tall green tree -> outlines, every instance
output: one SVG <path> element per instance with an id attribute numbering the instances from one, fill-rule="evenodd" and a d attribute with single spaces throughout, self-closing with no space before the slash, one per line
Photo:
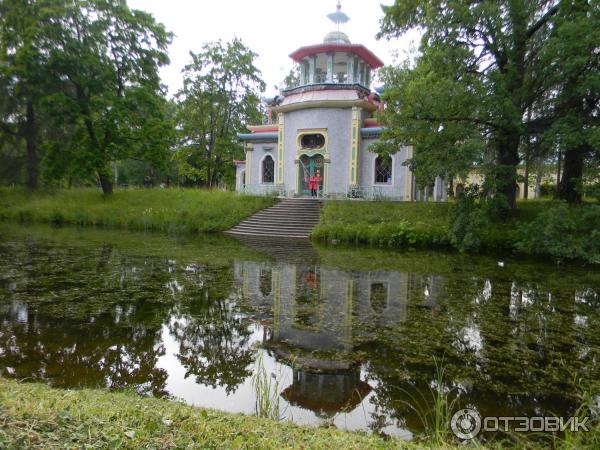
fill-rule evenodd
<path id="1" fill-rule="evenodd" d="M 47 38 L 50 25 L 56 12 L 55 1 L 5 0 L 0 3 L 0 139 L 6 143 L 10 140 L 16 149 L 25 148 L 26 185 L 30 189 L 37 189 L 39 179 L 40 143 L 45 113 L 43 103 L 49 89 Z"/>
<path id="2" fill-rule="evenodd" d="M 544 112 L 538 117 L 545 140 L 559 149 L 564 156 L 562 176 L 558 188 L 558 197 L 571 203 L 581 203 L 585 168 L 589 166 L 597 165 L 600 151 L 600 53 L 598 48 L 600 41 L 600 3 L 596 0 L 563 0 L 560 4 L 560 9 L 554 21 L 554 27 L 541 55 L 543 63 L 543 76 L 550 95 L 540 104 Z"/>
<path id="3" fill-rule="evenodd" d="M 54 93 L 51 100 L 57 126 L 73 126 L 71 139 L 67 143 L 55 142 L 49 146 L 51 163 L 57 174 L 61 171 L 60 162 L 76 164 L 75 169 L 85 172 L 94 170 L 105 194 L 112 194 L 111 163 L 132 156 L 159 162 L 168 158 L 168 150 L 174 127 L 168 120 L 166 103 L 160 83 L 158 69 L 169 62 L 166 51 L 172 36 L 147 13 L 129 8 L 124 0 L 89 0 L 85 1 L 65 1 L 55 23 L 49 66 L 55 77 L 63 82 L 62 88 Z"/>
<path id="4" fill-rule="evenodd" d="M 233 159 L 243 158 L 243 148 L 236 138 L 236 133 L 244 129 L 247 123 L 261 123 L 261 114 L 259 109 L 260 99 L 259 94 L 264 91 L 265 85 L 254 62 L 257 55 L 244 45 L 241 40 L 236 39 L 225 44 L 220 41 L 206 44 L 199 53 L 190 53 L 192 62 L 183 69 L 184 87 L 177 95 L 178 103 L 178 129 L 180 133 L 180 144 L 174 156 L 177 163 L 180 175 L 192 182 L 210 187 L 215 186 L 233 175 Z"/>
<path id="5" fill-rule="evenodd" d="M 436 157 L 442 152 L 447 160 L 452 158 L 453 147 L 459 146 L 459 159 L 465 163 L 473 149 L 472 144 L 479 141 L 482 159 L 492 159 L 486 181 L 499 200 L 505 199 L 507 207 L 515 207 L 515 191 L 520 144 L 529 126 L 527 112 L 544 93 L 547 86 L 539 75 L 542 69 L 539 56 L 552 29 L 552 21 L 560 9 L 559 0 L 484 0 L 475 2 L 468 0 L 397 0 L 392 6 L 384 7 L 385 16 L 382 22 L 381 36 L 396 37 L 411 29 L 420 28 L 424 31 L 417 67 L 418 74 L 400 75 L 409 85 L 388 93 L 387 122 L 392 126 L 398 123 L 400 130 L 387 135 L 392 144 L 409 141 L 415 145 L 416 153 L 414 163 L 437 168 L 426 154 Z M 440 132 L 437 137 L 422 141 L 417 139 L 429 132 Z M 396 95 L 410 90 L 410 98 Z"/>

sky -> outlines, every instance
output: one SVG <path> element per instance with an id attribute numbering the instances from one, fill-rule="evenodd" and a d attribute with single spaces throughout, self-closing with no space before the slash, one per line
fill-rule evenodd
<path id="1" fill-rule="evenodd" d="M 204 43 L 219 40 L 228 41 L 236 37 L 240 38 L 246 46 L 259 55 L 255 63 L 267 85 L 265 96 L 271 96 L 277 93 L 275 86 L 280 85 L 293 63 L 288 55 L 299 47 L 321 43 L 325 35 L 337 27 L 325 16 L 335 11 L 338 0 L 128 0 L 129 6 L 134 9 L 140 9 L 150 13 L 170 31 L 175 35 L 169 50 L 171 64 L 161 69 L 162 82 L 167 85 L 172 96 L 181 86 L 181 70 L 190 60 L 189 51 L 199 52 Z M 387 64 L 404 59 L 411 46 L 418 47 L 418 36 L 414 33 L 389 41 L 385 39 L 377 40 L 375 36 L 379 30 L 379 22 L 382 16 L 381 4 L 391 4 L 394 0 L 342 0 L 342 11 L 350 17 L 350 21 L 341 28 L 349 37 L 352 43 L 363 44 Z"/>

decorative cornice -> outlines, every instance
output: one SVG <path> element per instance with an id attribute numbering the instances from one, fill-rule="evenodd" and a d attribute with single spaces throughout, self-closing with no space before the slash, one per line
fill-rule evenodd
<path id="1" fill-rule="evenodd" d="M 278 138 L 278 133 L 237 133 L 237 138 L 244 141 L 267 142 L 277 142 Z"/>
<path id="2" fill-rule="evenodd" d="M 382 127 L 369 127 L 367 128 L 361 128 L 361 137 L 366 138 L 376 138 L 386 129 Z"/>
<path id="3" fill-rule="evenodd" d="M 331 52 L 350 52 L 355 54 L 368 64 L 372 69 L 376 69 L 384 65 L 383 61 L 379 59 L 376 55 L 364 46 L 359 44 L 331 43 L 324 43 L 315 45 L 301 47 L 289 55 L 293 60 L 299 63 L 305 57 L 317 54 Z"/>
<path id="4" fill-rule="evenodd" d="M 358 91 L 358 95 L 366 97 L 372 92 L 366 87 L 358 83 L 316 83 L 314 84 L 308 84 L 295 87 L 284 90 L 282 95 L 287 96 L 313 91 L 332 90 L 354 90 Z"/>
<path id="5" fill-rule="evenodd" d="M 264 125 L 250 125 L 246 127 L 253 133 L 275 132 L 278 131 L 278 125 L 276 124 L 268 124 Z"/>
<path id="6" fill-rule="evenodd" d="M 353 100 L 326 100 L 304 101 L 280 106 L 273 108 L 273 112 L 286 112 L 304 109 L 315 108 L 346 108 L 359 107 L 369 111 L 374 111 L 378 108 L 367 100 L 355 99 Z"/>

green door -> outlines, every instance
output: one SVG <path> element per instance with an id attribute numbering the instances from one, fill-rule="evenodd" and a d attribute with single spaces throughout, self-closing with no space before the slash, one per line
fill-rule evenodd
<path id="1" fill-rule="evenodd" d="M 299 194 L 310 196 L 311 192 L 309 188 L 309 180 L 318 170 L 321 180 L 319 183 L 319 195 L 322 195 L 324 176 L 324 165 L 323 156 L 319 154 L 311 156 L 305 155 L 300 156 L 299 169 L 300 173 L 299 174 L 300 185 Z"/>

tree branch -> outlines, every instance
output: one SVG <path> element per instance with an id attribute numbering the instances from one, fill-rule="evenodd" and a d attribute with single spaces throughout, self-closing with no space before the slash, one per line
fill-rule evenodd
<path id="1" fill-rule="evenodd" d="M 558 4 L 548 10 L 542 17 L 527 30 L 526 35 L 527 39 L 531 38 L 537 31 L 547 23 L 549 19 L 555 15 L 559 10 L 559 6 Z"/>

